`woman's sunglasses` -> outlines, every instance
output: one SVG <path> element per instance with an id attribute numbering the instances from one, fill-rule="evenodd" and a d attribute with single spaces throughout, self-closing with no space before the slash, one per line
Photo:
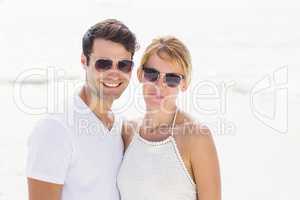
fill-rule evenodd
<path id="1" fill-rule="evenodd" d="M 149 81 L 152 82 L 153 82 L 157 81 L 160 77 L 161 74 L 165 74 L 164 78 L 163 78 L 165 83 L 166 83 L 168 87 L 173 87 L 171 88 L 177 87 L 180 83 L 183 78 L 184 80 L 184 76 L 180 74 L 174 73 L 162 73 L 157 70 L 153 68 L 142 66 L 142 68 L 144 72 L 144 78 Z"/>
<path id="2" fill-rule="evenodd" d="M 111 69 L 113 65 L 113 60 L 109 59 L 98 59 L 95 63 L 95 69 L 98 71 L 105 71 Z M 134 64 L 133 61 L 129 60 L 120 60 L 119 62 L 118 60 L 117 66 L 118 70 L 123 71 L 121 72 L 127 73 L 131 72 Z"/>

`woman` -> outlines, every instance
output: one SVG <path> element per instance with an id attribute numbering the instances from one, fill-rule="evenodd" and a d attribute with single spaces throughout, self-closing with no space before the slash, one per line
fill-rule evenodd
<path id="1" fill-rule="evenodd" d="M 176 99 L 179 93 L 185 91 L 189 85 L 191 74 L 191 61 L 189 52 L 183 43 L 176 38 L 172 37 L 163 37 L 154 40 L 146 49 L 137 72 L 139 81 L 143 84 L 143 93 L 146 106 L 146 112 L 142 120 L 134 122 L 129 122 L 124 125 L 123 137 L 126 151 L 120 169 L 118 177 L 118 185 L 122 200 L 194 200 L 198 199 L 203 200 L 221 200 L 221 187 L 218 160 L 216 151 L 211 134 L 207 128 L 203 127 L 192 119 L 188 114 L 178 109 L 176 103 Z"/>

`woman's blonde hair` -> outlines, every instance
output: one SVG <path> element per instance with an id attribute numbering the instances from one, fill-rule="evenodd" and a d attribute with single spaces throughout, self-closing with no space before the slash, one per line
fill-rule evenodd
<path id="1" fill-rule="evenodd" d="M 140 67 L 141 67 L 147 62 L 151 55 L 157 54 L 161 59 L 169 61 L 172 63 L 176 64 L 181 67 L 182 67 L 184 74 L 187 86 L 189 85 L 191 78 L 191 73 L 192 69 L 190 52 L 187 48 L 180 40 L 173 36 L 163 36 L 165 37 L 160 37 L 153 39 L 151 44 L 147 47 L 142 57 Z"/>

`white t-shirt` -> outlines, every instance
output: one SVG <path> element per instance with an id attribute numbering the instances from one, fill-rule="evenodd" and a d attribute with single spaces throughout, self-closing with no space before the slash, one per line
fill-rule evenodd
<path id="1" fill-rule="evenodd" d="M 122 121 L 120 117 L 116 115 L 114 117 L 114 123 L 112 129 L 108 130 L 82 100 L 77 94 L 66 112 L 59 114 L 49 114 L 38 122 L 31 135 L 28 141 L 28 153 L 26 171 L 27 177 L 47 182 L 59 184 L 64 184 L 62 194 L 62 200 L 119 200 L 120 198 L 116 183 L 116 179 L 123 156 L 124 147 L 121 135 Z"/>

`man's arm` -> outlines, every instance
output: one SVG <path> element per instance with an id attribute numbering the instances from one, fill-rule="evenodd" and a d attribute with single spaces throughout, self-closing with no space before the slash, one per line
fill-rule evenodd
<path id="1" fill-rule="evenodd" d="M 41 181 L 35 179 L 29 178 L 27 178 L 28 184 L 28 188 L 29 200 L 61 200 L 61 194 L 63 186 L 64 185 L 58 184 L 57 184 Z"/>
<path id="2" fill-rule="evenodd" d="M 52 119 L 46 118 L 39 121 L 35 127 L 28 141 L 28 153 L 26 167 L 26 174 L 28 182 L 28 188 L 29 200 L 60 200 L 63 186 L 72 158 L 72 146 L 69 134 L 64 126 L 59 122 Z"/>

